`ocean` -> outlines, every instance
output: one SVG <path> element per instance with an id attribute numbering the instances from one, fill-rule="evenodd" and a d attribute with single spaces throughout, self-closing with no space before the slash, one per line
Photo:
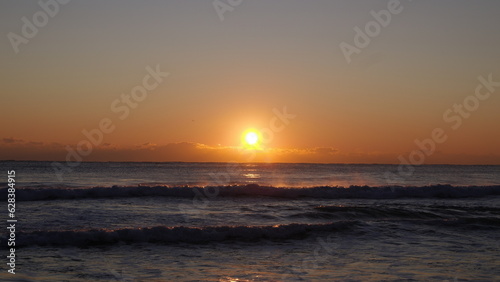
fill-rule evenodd
<path id="1" fill-rule="evenodd" d="M 126 162 L 75 163 L 63 170 L 50 162 L 4 161 L 0 163 L 3 175 L 0 179 L 1 194 L 5 209 L 1 214 L 5 229 L 7 223 L 8 171 L 15 171 L 15 274 L 7 273 L 9 258 L 4 257 L 4 269 L 0 275 L 1 281 L 500 281 L 500 166 L 425 165 L 417 166 L 337 164 L 201 163 L 148 163 Z M 6 250 L 11 235 L 5 231 L 0 238 L 0 243 Z"/>

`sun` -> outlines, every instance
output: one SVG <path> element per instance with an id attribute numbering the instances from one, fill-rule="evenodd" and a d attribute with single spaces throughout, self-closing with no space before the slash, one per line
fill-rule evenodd
<path id="1" fill-rule="evenodd" d="M 257 144 L 259 139 L 257 133 L 253 132 L 248 132 L 245 136 L 245 140 L 247 144 L 252 145 L 253 145 Z"/>
<path id="2" fill-rule="evenodd" d="M 244 146 L 248 149 L 258 149 L 260 148 L 259 144 L 260 142 L 261 136 L 260 132 L 254 129 L 248 129 L 243 133 L 242 138 L 242 142 Z"/>

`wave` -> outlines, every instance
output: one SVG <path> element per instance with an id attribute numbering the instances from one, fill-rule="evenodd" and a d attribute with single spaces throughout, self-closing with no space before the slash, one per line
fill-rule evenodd
<path id="1" fill-rule="evenodd" d="M 23 247 L 36 245 L 73 246 L 83 247 L 97 245 L 106 245 L 120 243 L 162 243 L 166 244 L 179 243 L 201 243 L 227 241 L 256 241 L 265 239 L 278 240 L 282 240 L 298 238 L 302 238 L 313 232 L 345 230 L 357 225 L 358 223 L 354 221 L 346 221 L 323 224 L 300 224 L 296 223 L 283 225 L 255 226 L 223 226 L 201 227 L 187 227 L 181 226 L 173 227 L 161 226 L 145 228 L 130 228 L 111 230 L 103 229 L 83 230 L 49 231 L 20 232 L 16 244 L 17 247 Z M 4 236 L 0 241 L 6 245 L 6 239 Z"/>
<path id="2" fill-rule="evenodd" d="M 200 244 L 215 242 L 233 243 L 238 242 L 256 242 L 264 240 L 278 241 L 282 240 L 303 239 L 325 232 L 329 233 L 336 232 L 348 232 L 349 236 L 370 233 L 379 234 L 382 230 L 406 228 L 403 226 L 414 225 L 427 226 L 427 230 L 445 229 L 470 231 L 487 230 L 500 230 L 500 219 L 492 217 L 467 217 L 458 218 L 426 219 L 391 219 L 370 221 L 354 220 L 345 220 L 327 223 L 308 224 L 302 223 L 296 223 L 277 225 L 253 226 L 219 226 L 197 227 L 178 226 L 172 227 L 162 226 L 139 228 L 104 229 L 48 231 L 17 232 L 16 247 L 45 246 L 67 246 L 84 247 L 119 244 L 151 243 L 156 244 L 177 244 L 181 243 Z M 0 244 L 7 245 L 7 238 L 3 235 L 0 239 Z M 420 228 L 423 233 L 425 229 Z"/>
<path id="3" fill-rule="evenodd" d="M 357 206 L 321 205 L 314 208 L 314 212 L 297 213 L 291 216 L 294 217 L 316 218 L 337 219 L 343 218 L 370 219 L 379 219 L 392 218 L 390 219 L 398 218 L 403 219 L 407 218 L 418 219 L 441 219 L 447 217 L 446 209 L 436 210 L 426 208 L 422 208 L 395 206 Z"/>
<path id="4" fill-rule="evenodd" d="M 476 224 L 500 227 L 500 208 L 484 206 L 463 206 L 449 205 L 409 206 L 395 205 L 387 206 L 383 205 L 365 206 L 324 205 L 314 207 L 314 211 L 305 211 L 289 215 L 290 218 L 305 218 L 318 219 L 341 220 L 361 220 L 365 221 L 370 220 L 438 220 L 436 222 L 459 221 L 465 224 Z"/>
<path id="5" fill-rule="evenodd" d="M 425 220 L 435 220 L 440 221 L 459 220 L 462 222 L 472 224 L 484 224 L 500 227 L 500 208 L 485 206 L 468 206 L 446 205 L 381 205 L 371 204 L 369 205 L 322 205 L 314 207 L 312 210 L 301 210 L 286 216 L 292 220 L 301 219 L 324 220 L 360 220 L 364 221 L 389 220 Z"/>
<path id="6" fill-rule="evenodd" d="M 298 188 L 263 186 L 255 184 L 247 185 L 191 187 L 184 186 L 180 187 L 160 186 L 122 186 L 81 188 L 39 187 L 16 188 L 16 201 L 31 201 L 65 199 L 75 199 L 129 197 L 142 197 L 151 196 L 192 198 L 197 197 L 207 198 L 220 197 L 266 197 L 289 198 L 295 199 L 300 198 L 343 199 L 384 199 L 407 198 L 461 198 L 495 196 L 500 195 L 500 185 L 480 186 L 462 186 L 442 185 L 416 186 L 383 186 L 375 187 L 367 186 L 333 187 L 329 186 Z M 0 195 L 4 201 L 7 197 L 7 187 L 0 189 Z"/>

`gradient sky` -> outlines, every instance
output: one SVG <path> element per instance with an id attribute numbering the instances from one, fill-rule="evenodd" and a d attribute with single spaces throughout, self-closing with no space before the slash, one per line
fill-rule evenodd
<path id="1" fill-rule="evenodd" d="M 37 1 L 0 1 L 1 102 L 0 107 L 0 159 L 37 160 L 65 160 L 67 146 L 75 147 L 84 137 L 81 130 L 97 128 L 103 118 L 110 118 L 116 127 L 84 160 L 113 161 L 260 161 L 368 163 L 399 163 L 398 155 L 406 157 L 417 148 L 413 140 L 430 138 L 433 128 L 442 128 L 449 138 L 424 160 L 428 163 L 471 163 L 500 164 L 500 86 L 455 130 L 442 118 L 445 112 L 474 93 L 479 83 L 478 77 L 492 75 L 494 81 L 500 81 L 500 1 L 401 1 L 402 12 L 393 15 L 390 22 L 348 64 L 339 46 L 343 41 L 354 46 L 355 26 L 363 28 L 374 18 L 369 12 L 385 9 L 390 1 L 272 0 L 244 0 L 220 20 L 212 1 L 134 1 L 128 0 L 90 1 L 73 1 L 59 7 L 59 12 L 15 53 L 8 36 L 11 32 L 22 36 L 23 17 L 30 19 L 41 9 Z M 249 128 L 265 129 L 275 115 L 272 110 L 284 108 L 296 117 L 252 158 L 242 157 L 239 147 L 242 133 Z M 112 102 L 142 82 L 147 65 L 171 74 L 122 120 L 110 108 Z"/>

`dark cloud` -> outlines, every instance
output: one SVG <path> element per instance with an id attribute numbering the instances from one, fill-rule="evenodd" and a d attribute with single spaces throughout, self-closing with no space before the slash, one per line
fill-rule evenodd
<path id="1" fill-rule="evenodd" d="M 21 139 L 12 138 L 12 137 L 10 138 L 4 138 L 1 140 L 5 143 L 9 144 L 20 143 L 24 143 L 25 141 Z"/>

